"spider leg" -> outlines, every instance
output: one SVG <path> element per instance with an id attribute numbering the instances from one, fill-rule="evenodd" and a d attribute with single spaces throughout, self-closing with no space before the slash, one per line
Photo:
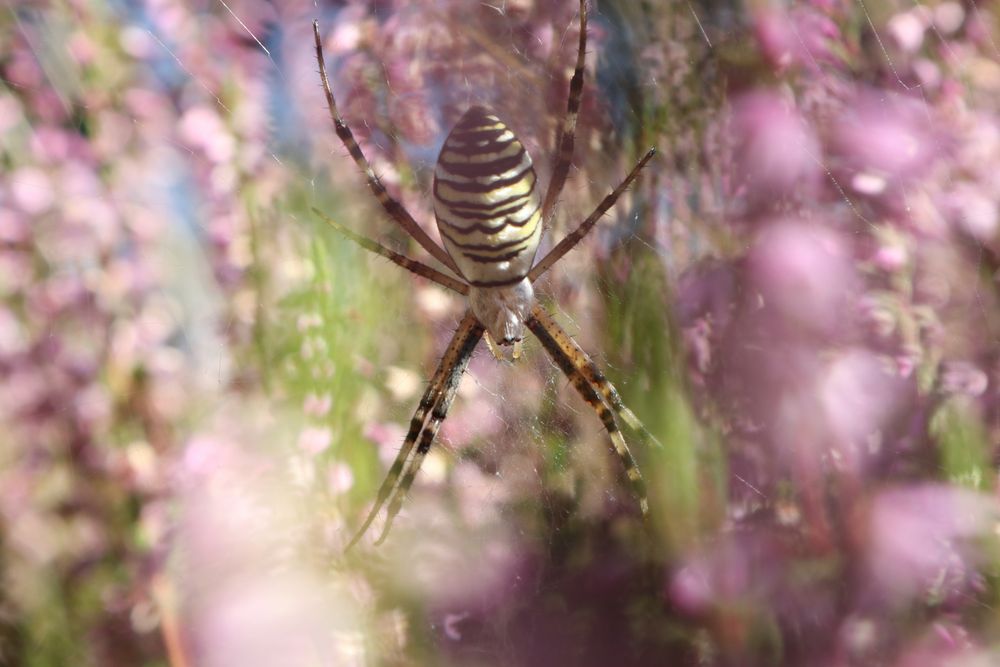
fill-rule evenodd
<path id="1" fill-rule="evenodd" d="M 432 240 L 400 203 L 390 196 L 367 160 L 348 126 L 338 111 L 326 69 L 318 20 L 314 20 L 313 27 L 316 56 L 322 83 L 331 119 L 334 125 L 336 133 L 345 146 L 360 170 L 364 173 L 370 190 L 389 216 L 396 222 L 429 253 L 458 275 L 463 276 L 456 264 L 444 249 Z"/>
<path id="2" fill-rule="evenodd" d="M 397 482 L 418 437 L 423 428 L 428 413 L 439 399 L 444 359 L 442 357 L 442 363 L 435 372 L 425 392 L 411 421 L 409 429 L 402 446 L 388 473 L 378 490 L 375 503 L 362 524 L 344 550 L 349 551 L 366 532 L 391 494 Z"/>
<path id="3" fill-rule="evenodd" d="M 644 517 L 648 514 L 648 501 L 644 480 L 619 428 L 615 415 L 586 376 L 578 369 L 579 361 L 574 359 L 572 354 L 563 347 L 553 331 L 546 327 L 534 312 L 526 324 L 537 337 L 548 354 L 571 382 L 581 396 L 596 413 L 601 420 L 611 439 L 616 453 L 623 463 L 627 477 L 639 502 L 640 509 Z"/>
<path id="4" fill-rule="evenodd" d="M 653 434 L 649 432 L 638 418 L 623 402 L 618 391 L 588 355 L 576 342 L 552 317 L 541 305 L 535 304 L 530 315 L 545 329 L 567 357 L 572 360 L 576 368 L 600 393 L 607 403 L 627 425 L 639 435 L 644 444 L 651 444 L 662 449 L 662 444 Z"/>
<path id="5" fill-rule="evenodd" d="M 467 313 L 448 346 L 426 390 L 410 423 L 409 429 L 403 444 L 386 477 L 379 488 L 375 503 L 362 525 L 348 544 L 345 550 L 351 549 L 365 533 L 387 501 L 393 496 L 393 505 L 397 505 L 393 492 L 414 447 L 424 430 L 428 416 L 442 400 L 442 392 L 456 367 L 460 366 L 463 372 L 472 351 L 482 334 L 482 327 L 471 313 Z M 407 476 L 413 478 L 410 472 L 411 464 L 407 471 Z"/>
<path id="6" fill-rule="evenodd" d="M 484 328 L 471 315 L 473 323 L 460 340 L 458 332 L 448 352 L 455 351 L 455 355 L 446 355 L 442 365 L 442 384 L 438 399 L 431 410 L 429 418 L 420 435 L 415 454 L 407 465 L 407 469 L 398 486 L 388 507 L 386 522 L 375 544 L 379 545 L 385 540 L 420 467 L 432 444 L 455 398 L 462 377 L 471 359 L 472 354 L 484 332 Z M 446 359 L 449 365 L 443 364 Z"/>
<path id="7" fill-rule="evenodd" d="M 422 263 L 395 252 L 376 242 L 363 236 L 356 234 L 317 209 L 312 207 L 313 212 L 339 233 L 368 251 L 381 256 L 406 269 L 413 273 L 461 294 L 468 294 L 468 285 Z"/>
<path id="8" fill-rule="evenodd" d="M 555 164 L 543 204 L 541 221 L 547 221 L 556 200 L 564 187 L 573 156 L 577 121 L 582 95 L 585 60 L 587 17 L 586 0 L 580 0 L 580 33 L 576 65 L 570 84 L 566 114 L 558 131 L 556 142 Z"/>
<path id="9" fill-rule="evenodd" d="M 580 224 L 578 228 L 569 234 L 532 268 L 528 276 L 533 283 L 557 261 L 579 243 L 591 229 L 597 221 L 601 217 L 611 208 L 619 197 L 635 179 L 645 165 L 653 156 L 656 152 L 655 148 L 650 148 L 629 173 L 619 186 L 603 199 L 591 215 Z"/>

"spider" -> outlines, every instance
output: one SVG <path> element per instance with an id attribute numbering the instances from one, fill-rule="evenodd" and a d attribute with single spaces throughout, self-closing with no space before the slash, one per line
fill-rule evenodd
<path id="1" fill-rule="evenodd" d="M 566 113 L 556 138 L 556 161 L 543 200 L 530 156 L 509 127 L 482 105 L 469 108 L 447 136 L 435 168 L 433 195 L 434 212 L 444 248 L 435 243 L 404 208 L 388 194 L 340 114 L 327 75 L 318 21 L 313 22 L 316 57 L 329 111 L 336 133 L 367 180 L 367 186 L 388 215 L 458 278 L 406 257 L 351 231 L 314 208 L 314 212 L 346 238 L 420 276 L 466 297 L 469 305 L 419 403 L 399 453 L 379 489 L 373 507 L 347 546 L 349 550 L 361 539 L 387 502 L 386 521 L 375 545 L 383 543 L 455 397 L 461 379 L 480 340 L 484 338 L 495 357 L 504 359 L 500 346 L 512 346 L 511 359 L 519 359 L 526 326 L 539 340 L 541 345 L 602 422 L 622 463 L 644 517 L 649 511 L 643 478 L 617 424 L 620 417 L 646 442 L 657 441 L 623 403 L 617 390 L 579 346 L 535 300 L 532 284 L 584 237 L 634 180 L 656 151 L 651 147 L 616 188 L 599 203 L 594 212 L 538 262 L 533 264 L 542 230 L 565 183 L 573 154 L 577 118 L 582 95 L 587 23 L 586 0 L 579 1 L 580 33 L 575 69 L 570 84 Z"/>

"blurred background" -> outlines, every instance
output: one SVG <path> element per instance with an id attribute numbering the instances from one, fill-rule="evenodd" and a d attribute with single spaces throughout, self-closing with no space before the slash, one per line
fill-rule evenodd
<path id="1" fill-rule="evenodd" d="M 500 364 L 481 348 L 387 543 L 342 550 L 373 501 L 428 379 L 465 309 L 461 299 L 356 247 L 318 220 L 311 207 L 388 246 L 434 263 L 378 209 L 327 118 L 312 45 L 311 20 L 318 19 L 340 108 L 387 187 L 436 239 L 429 193 L 435 157 L 450 127 L 470 104 L 488 104 L 519 134 L 545 184 L 580 33 L 576 0 L 12 1 L 0 16 L 0 664 L 32 666 L 433 665 L 982 666 L 1000 664 L 1000 560 L 997 465 L 1000 461 L 1000 37 L 996 4 L 987 0 L 591 1 L 586 80 L 574 167 L 541 253 L 581 221 L 651 145 L 659 151 L 639 180 L 585 240 L 538 284 L 540 299 L 607 373 L 662 446 L 646 445 L 625 431 L 650 488 L 651 518 L 644 525 L 601 423 L 533 340 L 518 365 Z"/>

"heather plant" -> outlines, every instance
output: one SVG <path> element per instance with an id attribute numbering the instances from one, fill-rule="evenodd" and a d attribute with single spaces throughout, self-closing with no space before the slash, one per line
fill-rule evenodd
<path id="1" fill-rule="evenodd" d="M 651 517 L 643 523 L 600 423 L 535 345 L 513 366 L 479 351 L 387 543 L 343 548 L 373 501 L 431 371 L 463 313 L 463 301 L 350 244 L 310 210 L 424 261 L 418 247 L 383 216 L 331 129 L 312 52 L 310 22 L 318 18 L 340 107 L 385 185 L 433 235 L 429 189 L 436 153 L 456 118 L 472 103 L 488 104 L 517 131 L 545 182 L 577 44 L 576 3 L 550 0 L 299 3 L 77 2 L 12 4 L 0 16 L 0 665 L 678 665 L 979 666 L 999 661 L 997 467 L 1000 462 L 1000 72 L 996 6 L 986 2 L 599 3 L 592 9 L 586 79 L 574 167 L 544 242 L 550 246 L 582 220 L 650 145 L 659 155 L 598 227 L 539 284 L 540 299 L 607 372 L 660 444 L 634 448 L 649 486 Z"/>

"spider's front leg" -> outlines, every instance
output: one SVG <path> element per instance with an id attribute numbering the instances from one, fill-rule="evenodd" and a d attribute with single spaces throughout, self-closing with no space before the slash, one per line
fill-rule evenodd
<path id="1" fill-rule="evenodd" d="M 315 53 L 328 110 L 335 132 L 366 179 L 369 189 L 391 219 L 397 223 L 429 253 L 458 275 L 462 275 L 452 257 L 433 241 L 404 207 L 396 200 L 389 195 L 381 181 L 375 173 L 338 109 L 326 69 L 322 38 L 320 33 L 318 20 L 313 20 L 313 29 Z"/>

